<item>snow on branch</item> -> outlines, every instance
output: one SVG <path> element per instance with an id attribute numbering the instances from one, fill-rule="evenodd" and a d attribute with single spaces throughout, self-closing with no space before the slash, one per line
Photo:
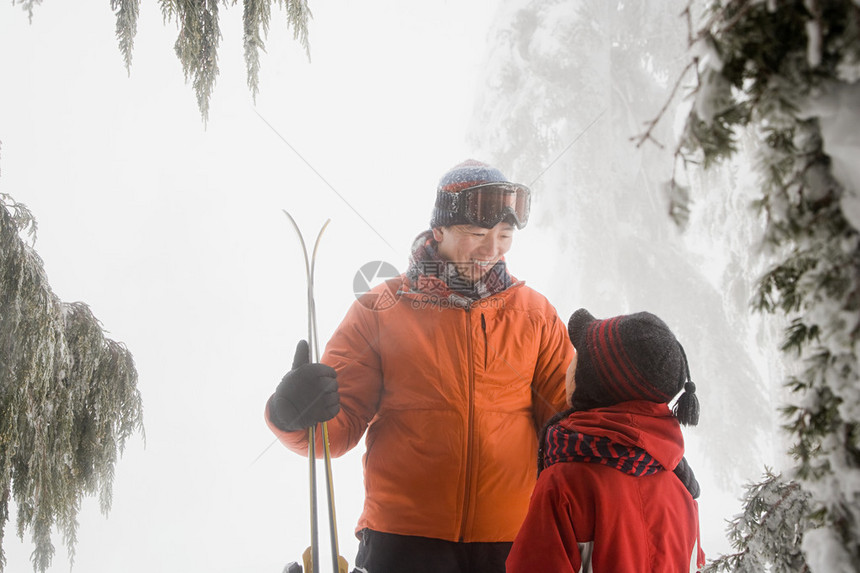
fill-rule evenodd
<path id="1" fill-rule="evenodd" d="M 220 8 L 235 5 L 236 1 L 218 0 L 159 0 L 164 23 L 175 22 L 179 31 L 173 48 L 181 64 L 186 82 L 190 82 L 194 90 L 203 122 L 208 122 L 209 107 L 216 80 L 220 72 L 218 64 L 218 50 L 222 36 L 220 26 Z M 312 15 L 306 0 L 243 0 L 243 44 L 248 86 L 254 99 L 259 91 L 260 52 L 265 50 L 265 41 L 269 28 L 272 4 L 276 4 L 285 11 L 287 27 L 293 30 L 293 39 L 301 45 L 310 60 L 308 25 Z M 124 64 L 130 75 L 135 37 L 138 31 L 140 0 L 111 0 L 110 4 L 116 18 L 115 33 Z M 41 0 L 13 0 L 12 4 L 20 4 L 27 13 L 32 25 L 35 6 L 41 4 Z"/>
<path id="2" fill-rule="evenodd" d="M 190 81 L 196 94 L 198 106 L 204 121 L 208 121 L 209 104 L 216 80 L 219 74 L 218 53 L 221 38 L 220 21 L 220 5 L 229 3 L 216 0 L 204 0 L 197 2 L 183 2 L 179 0 L 160 0 L 164 22 L 175 21 L 179 30 L 174 49 L 182 65 L 186 81 Z M 286 12 L 288 28 L 292 28 L 294 39 L 300 43 L 309 58 L 308 26 L 311 15 L 306 0 L 243 0 L 243 46 L 246 65 L 247 84 L 254 99 L 259 91 L 260 52 L 265 50 L 265 41 L 269 30 L 272 4 L 276 3 Z M 125 54 L 125 46 L 130 44 L 122 38 L 133 37 L 136 27 L 132 30 L 131 26 L 136 19 L 123 18 L 130 13 L 127 9 L 124 13 L 117 11 L 117 35 L 121 40 L 121 48 Z"/>
<path id="3" fill-rule="evenodd" d="M 803 490 L 798 483 L 784 479 L 782 475 L 774 473 L 767 468 L 761 482 L 746 485 L 744 499 L 744 511 L 730 520 L 728 529 L 731 543 L 736 552 L 728 555 L 723 555 L 708 563 L 703 573 L 738 572 L 804 573 L 809 571 L 800 547 L 803 534 L 816 524 L 809 517 L 809 493 Z"/>
<path id="4" fill-rule="evenodd" d="M 714 570 L 812 571 L 816 573 L 860 570 L 860 292 L 860 227 L 858 145 L 856 136 L 860 128 L 860 4 L 854 0 L 718 0 L 710 3 L 702 28 L 689 34 L 697 81 L 688 94 L 691 106 L 677 150 L 675 165 L 702 169 L 740 154 L 739 135 L 757 143 L 746 156 L 760 177 L 760 196 L 753 204 L 764 216 L 763 243 L 771 268 L 761 279 L 751 305 L 758 311 L 783 314 L 787 325 L 781 347 L 787 362 L 795 362 L 797 371 L 784 382 L 791 396 L 782 409 L 795 463 L 790 476 L 808 495 L 808 509 L 802 517 L 816 527 L 797 531 L 774 526 L 772 518 L 753 535 L 746 516 L 732 524 L 732 537 L 762 548 L 779 548 L 787 556 L 803 553 L 804 564 L 745 566 L 738 556 L 722 559 Z M 751 487 L 745 499 L 747 512 L 776 513 L 784 500 L 758 495 L 780 485 L 777 477 L 768 473 L 762 482 Z M 690 189 L 677 182 L 675 172 L 667 187 L 682 224 L 688 208 Z M 665 113 L 665 106 L 638 141 L 648 141 L 653 127 Z"/>
<path id="5" fill-rule="evenodd" d="M 21 239 L 20 232 L 35 229 L 35 221 L 27 208 L 4 194 L 0 196 L 0 543 L 9 517 L 9 501 L 17 506 L 17 533 L 22 539 L 28 530 L 35 546 L 32 557 L 34 570 L 46 571 L 55 552 L 50 533 L 55 525 L 60 530 L 73 560 L 78 514 L 82 497 L 98 494 L 103 512 L 109 511 L 114 466 L 128 438 L 136 431 L 142 431 L 142 405 L 132 356 L 124 345 L 105 337 L 102 326 L 84 303 L 62 303 L 51 290 L 40 259 L 34 250 Z M 6 563 L 0 544 L 0 572 Z"/>

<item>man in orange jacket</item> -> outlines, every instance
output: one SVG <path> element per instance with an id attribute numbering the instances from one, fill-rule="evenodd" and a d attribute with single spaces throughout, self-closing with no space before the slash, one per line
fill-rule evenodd
<path id="1" fill-rule="evenodd" d="M 367 432 L 364 462 L 365 504 L 355 532 L 360 540 L 355 570 L 370 573 L 501 573 L 512 542 L 526 514 L 536 476 L 537 430 L 565 405 L 565 373 L 574 353 L 563 323 L 547 299 L 509 274 L 503 257 L 511 247 L 514 231 L 527 225 L 530 203 L 530 189 L 507 180 L 498 169 L 471 159 L 451 169 L 440 179 L 430 228 L 414 241 L 408 272 L 377 286 L 353 304 L 327 345 L 320 364 L 307 364 L 305 342 L 300 343 L 294 364 L 267 403 L 266 420 L 285 446 L 307 456 L 308 425 L 327 420 L 332 456 L 343 455 Z"/>

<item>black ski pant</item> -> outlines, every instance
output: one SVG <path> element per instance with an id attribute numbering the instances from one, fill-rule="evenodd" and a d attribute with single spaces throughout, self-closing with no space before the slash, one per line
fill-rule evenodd
<path id="1" fill-rule="evenodd" d="M 356 566 L 352 573 L 504 573 L 506 559 L 512 546 L 512 542 L 489 542 L 463 543 L 423 537 L 398 535 L 365 529 L 360 532 L 360 543 L 356 558 Z"/>

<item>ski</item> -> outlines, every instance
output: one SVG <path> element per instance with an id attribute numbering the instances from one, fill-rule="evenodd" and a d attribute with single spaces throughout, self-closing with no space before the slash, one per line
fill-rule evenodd
<path id="1" fill-rule="evenodd" d="M 314 272 L 317 253 L 322 235 L 331 220 L 325 222 L 319 231 L 310 256 L 302 233 L 297 223 L 287 210 L 283 210 L 299 238 L 304 258 L 307 284 L 308 332 L 309 362 L 318 362 L 320 357 L 314 294 Z M 316 484 L 316 423 L 308 428 L 309 443 L 308 448 L 309 465 L 311 545 L 303 552 L 304 573 L 320 573 L 317 567 L 319 560 L 318 506 Z M 333 478 L 328 432 L 326 422 L 321 422 L 321 429 L 324 457 L 332 565 L 334 573 L 348 573 L 348 563 L 339 553 L 337 536 Z M 294 562 L 287 565 L 284 573 L 301 573 L 301 568 Z"/>

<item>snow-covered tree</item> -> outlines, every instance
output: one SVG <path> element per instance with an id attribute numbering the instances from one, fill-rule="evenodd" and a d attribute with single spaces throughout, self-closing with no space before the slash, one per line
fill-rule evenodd
<path id="1" fill-rule="evenodd" d="M 815 571 L 858 571 L 858 413 L 856 345 L 859 302 L 857 228 L 860 227 L 858 4 L 850 0 L 673 2 L 506 0 L 499 12 L 473 131 L 489 158 L 511 176 L 533 185 L 533 224 L 518 238 L 518 249 L 541 233 L 541 243 L 554 245 L 553 256 L 560 263 L 545 291 L 562 310 L 592 306 L 599 314 L 644 308 L 665 316 L 685 342 L 702 397 L 703 421 L 691 437 L 693 458 L 701 455 L 717 478 L 722 473 L 751 475 L 751 459 L 757 468 L 777 461 L 781 470 L 750 486 L 729 538 L 739 544 L 733 557 L 713 565 L 731 569 L 745 551 L 782 547 L 780 561 L 754 561 L 778 568 L 799 558 Z M 693 75 L 684 75 L 689 43 L 696 58 L 686 69 L 699 75 L 668 207 L 661 199 L 659 180 L 673 179 L 671 152 L 675 103 Z M 771 425 L 788 421 L 784 438 L 796 458 L 769 459 Z M 658 222 L 670 211 L 687 229 L 682 240 Z M 788 376 L 787 388 L 772 390 L 765 385 L 772 377 Z M 691 23 L 690 33 L 674 34 L 681 17 Z M 783 407 L 787 418 L 769 420 L 770 411 Z M 790 502 L 771 503 L 777 493 Z M 764 313 L 750 313 L 750 301 Z"/>
<path id="2" fill-rule="evenodd" d="M 35 242 L 36 223 L 28 208 L 0 192 L 0 572 L 4 571 L 3 533 L 10 516 L 10 502 L 17 506 L 17 533 L 22 539 L 29 530 L 35 548 L 32 557 L 34 570 L 46 571 L 53 557 L 52 531 L 55 526 L 60 530 L 72 558 L 76 541 L 77 517 L 83 496 L 98 495 L 103 513 L 110 509 L 114 467 L 127 439 L 136 431 L 142 431 L 142 407 L 133 358 L 124 345 L 105 337 L 101 325 L 84 303 L 64 303 L 51 291 L 39 256 L 22 236 L 28 233 Z"/>
<path id="3" fill-rule="evenodd" d="M 745 513 L 730 524 L 730 535 L 739 555 L 750 556 L 764 546 L 782 549 L 783 556 L 766 562 L 774 571 L 783 569 L 785 555 L 794 555 L 815 573 L 860 571 L 860 365 L 858 361 L 858 329 L 860 325 L 860 246 L 858 197 L 860 141 L 860 4 L 851 0 L 724 0 L 712 2 L 698 33 L 692 37 L 697 81 L 679 152 L 683 162 L 708 167 L 738 154 L 741 136 L 757 139 L 754 161 L 762 192 L 755 204 L 763 215 L 765 252 L 772 265 L 759 282 L 753 304 L 758 310 L 785 316 L 789 322 L 781 348 L 796 365 L 786 383 L 790 396 L 783 410 L 795 465 L 785 480 L 772 476 L 748 489 Z M 783 497 L 759 495 L 775 487 L 807 493 L 809 507 L 802 519 L 796 515 L 796 504 L 782 502 Z M 671 186 L 678 209 L 685 212 L 688 189 L 676 177 Z M 713 565 L 715 569 L 745 571 L 762 569 L 724 558 Z M 765 513 L 770 527 L 757 528 L 754 523 Z"/>
<path id="4" fill-rule="evenodd" d="M 734 216 L 735 228 L 713 230 L 726 243 L 708 246 L 707 258 L 691 252 L 668 218 L 659 183 L 671 176 L 673 150 L 637 144 L 633 139 L 664 102 L 683 66 L 687 40 L 680 17 L 687 0 L 640 0 L 636 2 L 607 2 L 603 0 L 507 0 L 500 8 L 490 35 L 493 39 L 472 130 L 485 158 L 498 165 L 505 174 L 530 185 L 534 195 L 530 226 L 518 236 L 510 259 L 517 278 L 535 281 L 551 272 L 551 278 L 541 288 L 566 319 L 577 307 L 586 307 L 600 317 L 647 309 L 666 319 L 684 342 L 703 407 L 702 422 L 690 438 L 696 442 L 689 452 L 697 470 L 726 485 L 758 472 L 773 423 L 761 408 L 770 401 L 758 364 L 757 325 L 750 325 L 747 301 L 752 284 L 745 258 L 732 259 L 724 281 L 710 280 L 701 267 L 714 265 L 714 251 L 723 256 L 749 257 L 746 240 L 755 224 L 733 214 L 731 203 L 722 198 L 713 202 L 715 218 L 723 222 Z M 657 125 L 654 137 L 671 142 L 671 125 Z M 739 418 L 749 421 L 742 427 L 724 420 Z M 531 250 L 543 256 L 517 259 Z M 537 264 L 531 270 L 526 266 L 532 258 Z"/>
<path id="5" fill-rule="evenodd" d="M 220 9 L 237 2 L 225 0 L 158 0 L 165 22 L 174 22 L 178 28 L 178 34 L 174 49 L 182 65 L 186 81 L 190 81 L 195 92 L 199 109 L 204 121 L 208 120 L 209 103 L 219 71 L 218 62 L 218 50 L 221 38 L 220 23 Z M 286 12 L 288 27 L 292 29 L 294 39 L 302 45 L 309 57 L 308 28 L 311 13 L 306 0 L 243 0 L 243 40 L 248 86 L 254 97 L 259 91 L 260 52 L 265 50 L 265 41 L 270 27 L 272 6 L 276 5 Z M 140 0 L 110 0 L 111 8 L 116 16 L 116 35 L 120 52 L 130 73 L 134 43 L 137 31 Z M 43 0 L 12 0 L 13 4 L 19 4 L 27 11 L 32 23 L 35 6 L 41 4 Z"/>

